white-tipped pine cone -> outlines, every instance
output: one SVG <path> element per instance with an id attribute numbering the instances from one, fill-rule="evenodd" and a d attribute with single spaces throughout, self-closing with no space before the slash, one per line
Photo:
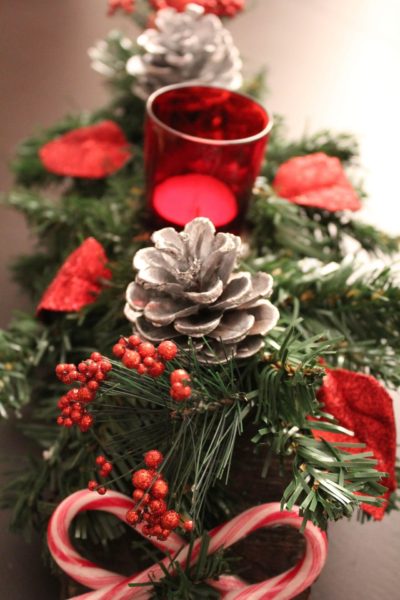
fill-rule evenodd
<path id="1" fill-rule="evenodd" d="M 125 315 L 134 325 L 135 330 L 146 340 L 156 343 L 166 339 L 175 339 L 179 344 L 186 345 L 189 337 L 193 340 L 200 361 L 220 363 L 232 357 L 243 358 L 251 356 L 263 347 L 263 338 L 277 323 L 280 311 L 266 299 L 272 294 L 272 277 L 265 273 L 250 274 L 244 271 L 234 272 L 241 249 L 241 241 L 239 237 L 229 233 L 215 233 L 215 229 L 210 220 L 201 217 L 193 220 L 179 233 L 170 226 L 153 233 L 154 247 L 138 250 L 132 263 L 137 272 L 136 279 L 127 287 Z"/>
<path id="2" fill-rule="evenodd" d="M 204 8 L 195 4 L 188 4 L 184 12 L 179 12 L 173 8 L 166 8 L 158 11 L 155 20 L 155 27 L 145 30 L 139 37 L 137 41 L 144 54 L 134 56 L 128 60 L 126 68 L 129 74 L 134 76 L 136 80 L 134 91 L 136 95 L 145 99 L 154 91 L 167 85 L 184 82 L 193 81 L 221 86 L 230 89 L 238 89 L 242 83 L 242 61 L 230 33 L 215 14 L 204 14 Z"/>

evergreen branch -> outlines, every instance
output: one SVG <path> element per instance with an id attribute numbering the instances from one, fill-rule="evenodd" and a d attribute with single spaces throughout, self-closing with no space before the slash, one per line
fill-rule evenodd
<path id="1" fill-rule="evenodd" d="M 282 499 L 282 508 L 291 509 L 296 503 L 300 508 L 300 513 L 303 517 L 303 528 L 308 520 L 325 530 L 328 521 L 351 516 L 362 503 L 379 506 L 383 500 L 379 497 L 387 489 L 378 482 L 387 474 L 375 470 L 377 463 L 371 452 L 359 452 L 355 454 L 346 451 L 343 447 L 355 446 L 362 449 L 363 444 L 339 443 L 331 443 L 313 438 L 310 426 L 304 426 L 301 431 L 298 427 L 288 425 L 279 427 L 264 418 L 265 427 L 260 428 L 253 440 L 256 444 L 268 445 L 272 452 L 293 457 L 293 478 L 285 490 Z M 312 422 L 313 429 L 325 429 L 342 434 L 344 429 L 332 422 L 328 424 Z"/>

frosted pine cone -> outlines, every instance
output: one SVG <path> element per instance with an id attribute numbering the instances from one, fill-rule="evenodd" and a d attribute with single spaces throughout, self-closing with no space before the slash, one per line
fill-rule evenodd
<path id="1" fill-rule="evenodd" d="M 134 257 L 133 265 L 137 272 L 136 279 L 127 287 L 125 314 L 143 338 L 156 343 L 166 339 L 178 338 L 176 342 L 185 345 L 190 337 L 197 348 L 199 361 L 222 362 L 231 357 L 244 358 L 254 355 L 263 345 L 263 336 L 275 326 L 279 317 L 279 311 L 266 299 L 271 295 L 273 279 L 266 273 L 251 274 L 247 272 L 233 272 L 241 249 L 240 237 L 227 233 L 216 233 L 213 224 L 208 219 L 200 217 L 193 220 L 179 233 L 171 227 L 161 229 L 153 234 L 154 247 L 139 250 Z"/>
<path id="2" fill-rule="evenodd" d="M 170 7 L 158 11 L 155 20 L 155 28 L 146 29 L 139 37 L 137 43 L 144 50 L 144 55 L 131 57 L 126 66 L 128 73 L 136 78 L 135 94 L 145 99 L 154 91 L 166 85 L 190 81 L 218 85 L 231 89 L 238 89 L 242 83 L 242 63 L 238 51 L 233 42 L 231 35 L 215 14 L 204 14 L 204 8 L 195 4 L 188 4 L 182 13 Z"/>

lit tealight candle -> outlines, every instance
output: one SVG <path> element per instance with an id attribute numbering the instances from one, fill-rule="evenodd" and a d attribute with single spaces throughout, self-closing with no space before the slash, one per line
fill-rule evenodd
<path id="1" fill-rule="evenodd" d="M 187 174 L 170 177 L 155 187 L 153 201 L 153 207 L 156 213 L 164 220 L 176 225 L 183 226 L 196 217 L 208 217 L 216 227 L 222 227 L 233 221 L 238 216 L 238 206 L 234 195 L 227 185 L 212 176 L 197 174 Z"/>

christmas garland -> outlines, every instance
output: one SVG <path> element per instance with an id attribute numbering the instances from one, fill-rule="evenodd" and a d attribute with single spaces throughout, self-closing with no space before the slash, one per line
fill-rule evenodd
<path id="1" fill-rule="evenodd" d="M 94 68 L 105 76 L 114 91 L 112 104 L 93 114 L 72 117 L 22 144 L 14 164 L 17 186 L 4 201 L 24 214 L 38 238 L 38 251 L 14 265 L 15 277 L 37 302 L 36 315 L 19 315 L 0 336 L 0 409 L 3 417 L 31 408 L 20 427 L 44 451 L 2 490 L 2 506 L 13 506 L 13 526 L 19 529 L 43 528 L 62 499 L 49 525 L 49 548 L 57 563 L 71 576 L 103 594 L 83 597 L 233 598 L 278 597 L 291 598 L 312 583 L 324 564 L 326 547 L 323 534 L 328 522 L 357 512 L 380 519 L 395 501 L 395 427 L 391 398 L 382 385 L 396 387 L 400 383 L 399 356 L 400 294 L 390 262 L 399 241 L 353 219 L 349 212 L 360 209 L 364 193 L 346 175 L 346 167 L 357 159 L 357 149 L 352 137 L 324 132 L 288 143 L 278 117 L 246 220 L 246 245 L 233 233 L 216 232 L 213 222 L 201 217 L 186 224 L 181 232 L 169 227 L 155 231 L 144 199 L 143 160 L 144 98 L 163 85 L 195 79 L 233 89 L 243 84 L 239 53 L 219 17 L 233 16 L 243 8 L 243 2 L 121 2 L 109 1 L 109 14 L 121 10 L 145 28 L 136 44 L 116 31 L 89 51 Z M 233 479 L 243 477 L 238 447 L 244 438 L 262 465 L 254 475 L 257 486 L 256 528 L 284 520 L 303 531 L 308 545 L 300 576 L 296 569 L 257 586 L 246 589 L 226 548 L 253 529 L 244 527 L 250 513 L 241 514 Z M 87 539 L 91 547 L 123 538 L 124 528 L 104 514 L 78 515 L 79 507 L 96 510 L 103 508 L 141 533 L 136 552 L 149 554 L 149 541 L 170 556 L 152 555 L 146 576 L 131 581 L 92 566 L 85 577 L 76 566 L 81 560 L 67 538 L 68 525 L 75 541 Z M 264 504 L 263 488 L 275 460 L 289 473 L 281 488 L 281 512 Z M 46 198 L 47 186 L 60 185 L 60 204 Z M 366 265 L 365 256 L 386 257 L 375 267 Z M 244 85 L 247 92 L 259 93 L 259 79 Z M 221 541 L 213 543 L 223 522 Z M 356 248 L 349 257 L 349 239 Z"/>

